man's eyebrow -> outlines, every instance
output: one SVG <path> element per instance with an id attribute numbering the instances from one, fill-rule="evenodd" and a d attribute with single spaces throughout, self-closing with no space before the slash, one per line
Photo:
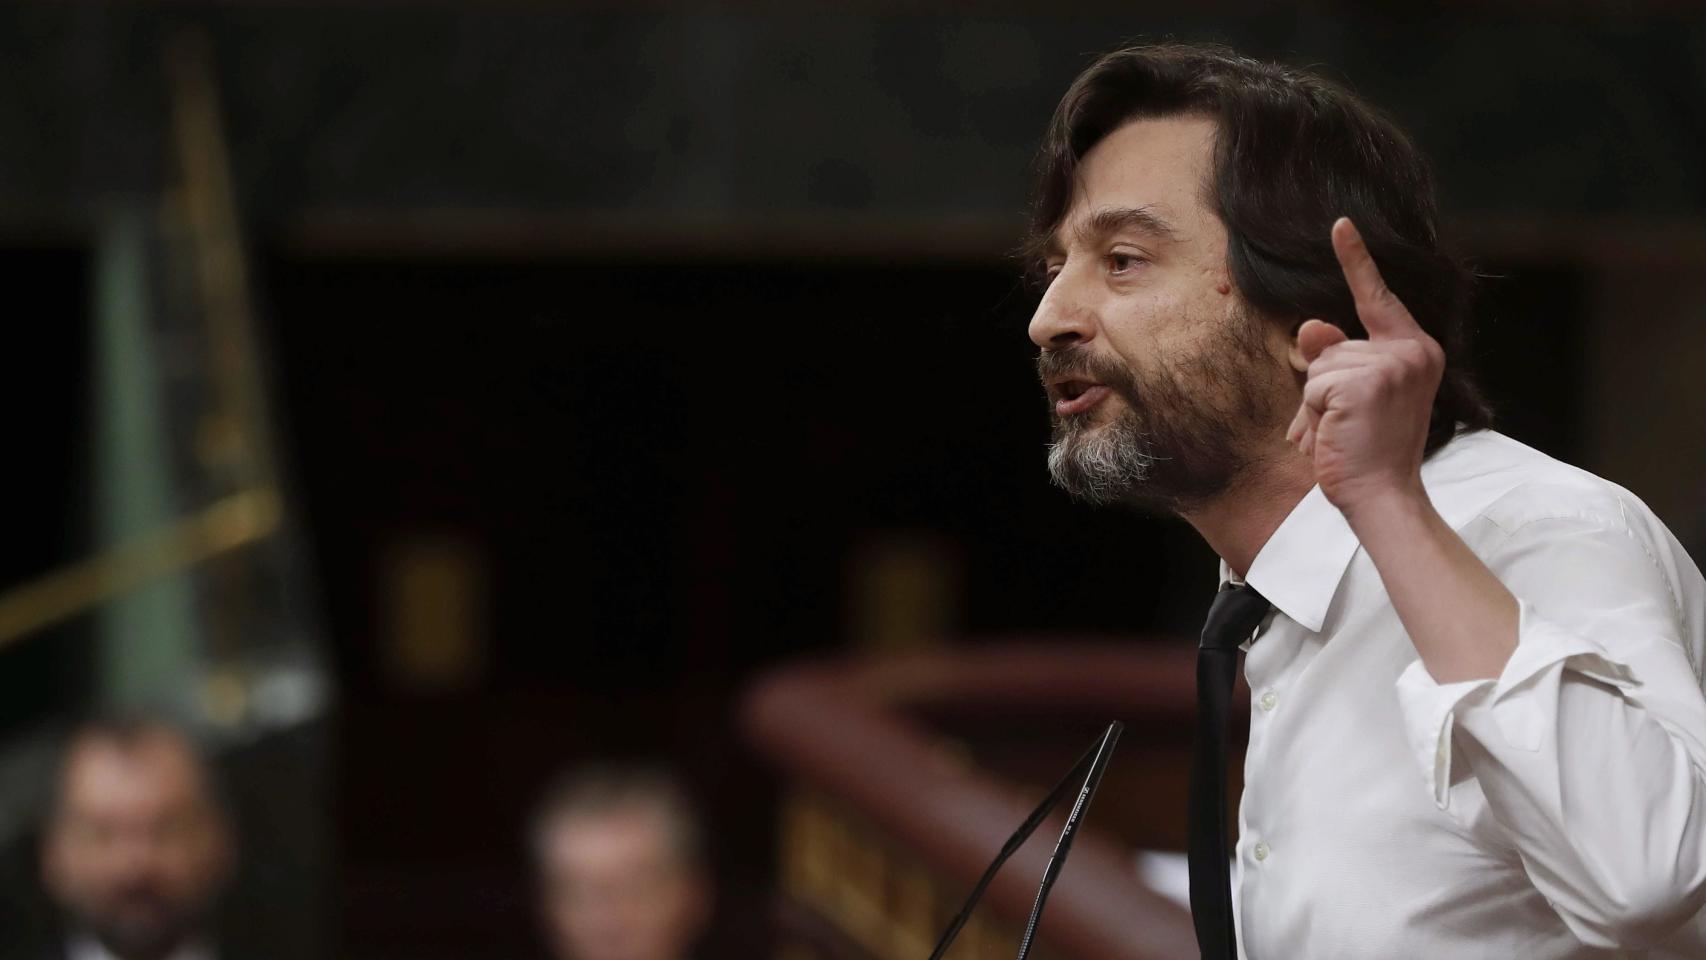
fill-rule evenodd
<path id="1" fill-rule="evenodd" d="M 1179 235 L 1171 223 L 1147 206 L 1106 208 L 1099 210 L 1082 223 L 1072 229 L 1074 237 L 1081 245 L 1093 245 L 1095 241 L 1123 231 L 1135 230 L 1169 242 L 1177 240 Z M 1039 260 L 1064 256 L 1067 249 L 1061 234 L 1069 228 L 1062 222 L 1035 247 Z"/>
<path id="2" fill-rule="evenodd" d="M 1091 215 L 1076 232 L 1078 241 L 1085 242 L 1129 230 L 1146 233 L 1158 239 L 1169 241 L 1177 240 L 1178 235 L 1172 224 L 1148 207 L 1132 207 L 1104 208 Z"/>

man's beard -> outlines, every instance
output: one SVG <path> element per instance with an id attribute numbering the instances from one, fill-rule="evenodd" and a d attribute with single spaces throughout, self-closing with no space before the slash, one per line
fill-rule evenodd
<path id="1" fill-rule="evenodd" d="M 133 900 L 151 900 L 145 916 L 125 916 L 117 909 L 72 910 L 72 919 L 110 953 L 122 960 L 159 960 L 197 936 L 204 928 L 207 917 L 205 904 L 169 904 L 145 891 L 127 895 Z"/>
<path id="2" fill-rule="evenodd" d="M 1200 353 L 1165 363 L 1154 373 L 1141 378 L 1131 370 L 1081 347 L 1039 355 L 1038 372 L 1044 380 L 1072 374 L 1104 384 L 1126 404 L 1111 420 L 1097 423 L 1098 408 L 1065 417 L 1055 415 L 1047 461 L 1053 482 L 1075 498 L 1095 505 L 1155 503 L 1176 513 L 1213 500 L 1224 493 L 1253 460 L 1251 449 L 1259 438 L 1280 429 L 1263 370 L 1267 358 L 1256 321 L 1248 316 L 1234 316 L 1216 354 Z"/>

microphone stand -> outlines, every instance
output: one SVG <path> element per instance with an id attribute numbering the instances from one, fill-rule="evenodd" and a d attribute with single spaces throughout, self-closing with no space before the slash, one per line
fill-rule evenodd
<path id="1" fill-rule="evenodd" d="M 1051 790 L 1002 847 L 938 942 L 929 960 L 942 959 L 1000 868 L 1025 842 L 1064 796 L 1073 779 L 1088 771 L 1046 868 L 1015 960 L 1025 960 L 1029 953 L 1048 895 L 1063 866 L 1083 815 L 1087 810 L 1103 777 L 1110 756 L 1124 726 L 1116 721 L 1110 723 L 1098 739 Z"/>

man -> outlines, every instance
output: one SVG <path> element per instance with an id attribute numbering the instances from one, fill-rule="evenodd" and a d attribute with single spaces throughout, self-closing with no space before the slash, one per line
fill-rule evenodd
<path id="1" fill-rule="evenodd" d="M 1205 956 L 1271 958 L 1533 958 L 1706 956 L 1706 702 L 1701 689 L 1706 585 L 1669 532 L 1630 493 L 1497 434 L 1463 366 L 1470 277 L 1441 247 L 1427 164 L 1400 129 L 1343 89 L 1311 75 L 1204 47 L 1161 46 L 1120 50 L 1095 63 L 1067 92 L 1045 137 L 1033 230 L 1046 287 L 1030 327 L 1055 417 L 1048 465 L 1057 484 L 1090 503 L 1158 502 L 1190 522 L 1222 558 L 1223 591 L 1204 635 L 1200 684 L 1243 642 L 1254 706 L 1231 878 L 1226 877 L 1212 763 L 1203 761 L 1192 834 L 1193 912 Z M 1208 709 L 1204 741 L 1211 756 L 1217 717 Z"/>
<path id="2" fill-rule="evenodd" d="M 211 908 L 231 876 L 235 855 L 231 830 L 202 759 L 184 734 L 170 725 L 149 718 L 92 722 L 74 733 L 64 753 L 43 838 L 41 869 L 45 888 L 68 922 L 65 960 L 210 960 L 214 955 L 209 926 Z"/>
<path id="3" fill-rule="evenodd" d="M 562 960 L 686 960 L 710 918 L 712 895 L 704 861 L 702 836 L 696 815 L 682 788 L 666 773 L 644 770 L 586 771 L 566 778 L 548 791 L 533 822 L 532 844 L 540 877 L 541 910 L 554 955 Z"/>

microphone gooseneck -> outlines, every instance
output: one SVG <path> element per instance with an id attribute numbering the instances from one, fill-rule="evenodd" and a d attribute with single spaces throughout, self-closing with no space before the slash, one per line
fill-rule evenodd
<path id="1" fill-rule="evenodd" d="M 1105 771 L 1109 757 L 1123 729 L 1123 723 L 1115 721 L 1109 724 L 1097 741 L 1076 762 L 1004 844 L 938 942 L 928 960 L 942 960 L 948 950 L 1002 865 L 1020 848 L 1064 796 L 1075 777 L 1088 771 L 1064 828 L 1046 867 L 1018 954 L 1018 960 L 1023 960 L 1027 956 L 1049 892 L 1064 863 L 1084 812 L 1088 809 Z"/>

